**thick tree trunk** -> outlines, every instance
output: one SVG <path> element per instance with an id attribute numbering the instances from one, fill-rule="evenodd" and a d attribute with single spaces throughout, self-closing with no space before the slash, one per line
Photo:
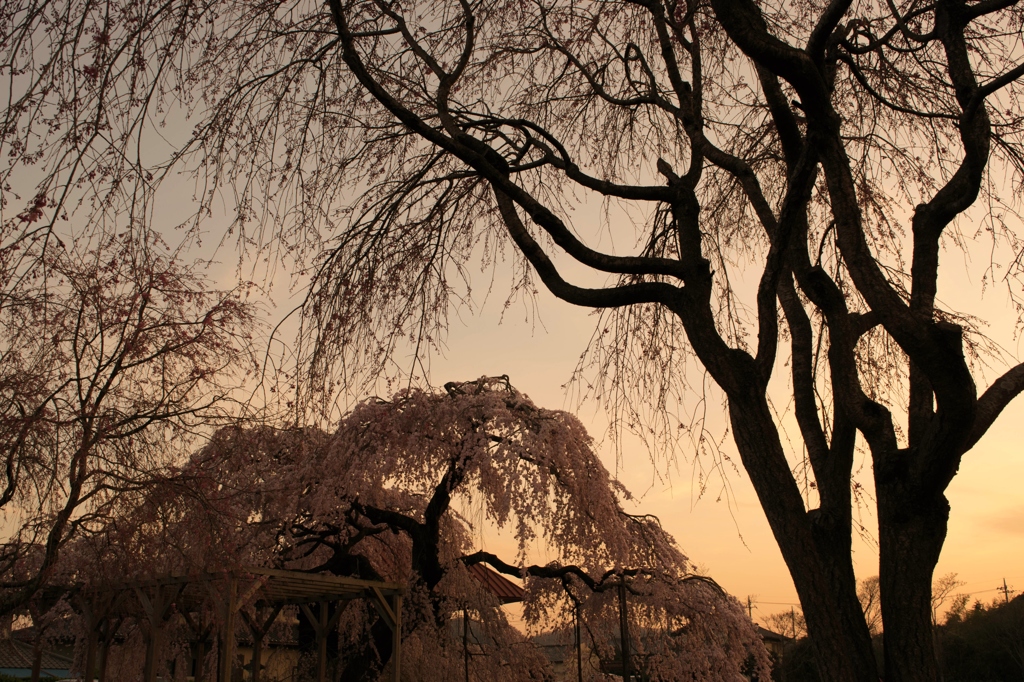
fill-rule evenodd
<path id="1" fill-rule="evenodd" d="M 763 397 L 749 400 L 730 399 L 730 414 L 736 444 L 795 584 L 803 609 L 809 636 L 821 678 L 830 682 L 878 682 L 877 668 L 866 623 L 856 593 L 856 583 L 850 551 L 852 536 L 848 506 L 846 513 L 807 512 L 787 462 L 770 412 Z"/>
<path id="2" fill-rule="evenodd" d="M 880 532 L 880 582 L 882 613 L 884 626 L 885 682 L 935 682 L 940 676 L 934 642 L 931 606 L 931 588 L 933 573 L 946 535 L 949 506 L 942 494 L 931 500 L 921 500 L 897 482 L 876 483 Z"/>
<path id="3" fill-rule="evenodd" d="M 851 557 L 852 534 L 848 523 L 842 528 L 836 528 L 816 517 L 812 531 L 824 581 L 827 586 L 825 594 L 797 585 L 811 642 L 823 681 L 836 678 L 828 672 L 834 661 L 852 666 L 857 672 L 856 679 L 878 681 L 878 668 L 862 606 L 857 595 L 857 584 Z M 849 649 L 844 654 L 836 653 L 841 649 Z"/>

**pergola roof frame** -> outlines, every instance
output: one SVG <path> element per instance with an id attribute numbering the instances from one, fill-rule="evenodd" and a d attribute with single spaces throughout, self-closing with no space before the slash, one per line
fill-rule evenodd
<path id="1" fill-rule="evenodd" d="M 83 586 L 75 591 L 74 599 L 87 621 L 86 675 L 93 671 L 97 645 L 100 649 L 99 682 L 105 682 L 107 651 L 124 617 L 137 617 L 148 625 L 147 648 L 143 682 L 156 682 L 160 629 L 173 612 L 181 613 L 196 636 L 197 664 L 196 682 L 203 682 L 203 656 L 214 626 L 203 621 L 204 608 L 213 607 L 219 616 L 221 641 L 218 653 L 218 678 L 230 681 L 234 662 L 235 628 L 239 614 L 253 635 L 252 682 L 258 682 L 262 641 L 280 610 L 284 605 L 297 605 L 305 611 L 317 635 L 317 682 L 326 681 L 326 643 L 342 608 L 328 621 L 328 605 L 332 602 L 346 602 L 361 598 L 369 599 L 393 633 L 392 671 L 395 682 L 400 679 L 402 600 L 405 590 L 402 584 L 256 567 L 247 567 L 223 572 L 161 577 L 96 586 Z M 254 622 L 242 609 L 250 604 L 257 608 L 257 618 Z M 265 620 L 259 614 L 260 607 L 271 607 L 271 615 Z M 311 611 L 308 604 L 319 604 L 318 614 Z"/>

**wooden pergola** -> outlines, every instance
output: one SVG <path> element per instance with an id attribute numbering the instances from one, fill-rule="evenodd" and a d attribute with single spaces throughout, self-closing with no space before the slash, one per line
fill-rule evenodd
<path id="1" fill-rule="evenodd" d="M 124 618 L 135 617 L 142 625 L 147 647 L 142 682 L 156 682 L 162 627 L 176 613 L 182 615 L 192 633 L 196 665 L 195 682 L 204 682 L 204 658 L 211 648 L 213 632 L 219 633 L 217 679 L 221 682 L 231 682 L 236 648 L 236 627 L 240 621 L 246 625 L 252 637 L 253 649 L 251 681 L 259 682 L 263 641 L 284 606 L 296 605 L 305 613 L 316 634 L 317 651 L 316 682 L 325 682 L 327 673 L 327 644 L 345 604 L 356 599 L 369 599 L 392 632 L 392 675 L 396 682 L 400 679 L 402 604 L 404 589 L 400 584 L 254 567 L 225 572 L 180 576 L 171 576 L 78 589 L 72 600 L 85 618 L 87 637 L 85 671 L 88 676 L 96 668 L 98 654 L 99 682 L 106 682 L 107 653 Z M 331 603 L 336 605 L 333 616 L 329 617 Z M 252 605 L 256 616 L 243 609 Z M 208 612 L 216 614 L 212 622 L 207 619 Z"/>

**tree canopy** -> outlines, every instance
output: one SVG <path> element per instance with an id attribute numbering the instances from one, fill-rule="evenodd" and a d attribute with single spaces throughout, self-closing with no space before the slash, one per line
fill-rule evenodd
<path id="1" fill-rule="evenodd" d="M 0 250 L 0 276 L 7 287 L 0 295 L 0 451 L 4 470 L 0 507 L 6 526 L 0 549 L 0 614 L 23 607 L 58 567 L 60 552 L 76 537 L 102 531 L 125 495 L 130 496 L 168 476 L 168 466 L 201 431 L 227 422 L 231 389 L 237 385 L 251 360 L 246 353 L 254 323 L 254 308 L 235 291 L 217 291 L 162 244 L 158 235 L 142 228 L 111 235 L 97 235 L 66 245 L 42 234 Z"/>
<path id="2" fill-rule="evenodd" d="M 619 636 L 618 585 L 627 585 L 634 663 L 650 680 L 738 680 L 745 664 L 767 674 L 767 658 L 758 634 L 738 602 L 708 578 L 697 574 L 655 518 L 627 514 L 628 492 L 607 473 L 581 423 L 569 413 L 537 407 L 502 378 L 447 384 L 445 392 L 407 390 L 388 400 L 363 401 L 329 434 L 316 429 L 224 429 L 164 486 L 150 487 L 106 535 L 82 542 L 69 560 L 78 576 L 92 582 L 158 574 L 212 572 L 248 565 L 320 572 L 409 584 L 402 670 L 418 671 L 419 679 L 446 679 L 462 666 L 462 642 L 450 623 L 467 610 L 497 646 L 473 661 L 474 675 L 496 680 L 540 679 L 547 664 L 497 608 L 497 600 L 466 568 L 481 562 L 524 582 L 526 623 L 534 633 L 571 627 L 578 607 L 587 649 L 610 661 Z M 346 608 L 340 625 L 346 642 L 340 675 L 347 680 L 374 679 L 391 654 L 390 634 L 373 609 Z M 504 558 L 480 548 L 481 525 L 510 530 L 519 550 Z"/>
<path id="3" fill-rule="evenodd" d="M 992 256 L 977 277 L 988 285 L 998 270 L 1012 302 L 1020 301 L 1021 11 L 1016 0 L 807 0 L 796 4 L 750 0 L 578 0 L 246 2 L 199 0 L 163 3 L 20 0 L 0 10 L 2 72 L 10 98 L 0 130 L 4 159 L 3 249 L 54 230 L 67 211 L 99 229 L 130 214 L 152 219 L 152 197 L 172 171 L 186 170 L 196 177 L 196 226 L 226 205 L 231 232 L 249 258 L 279 259 L 314 279 L 303 311 L 303 404 L 393 369 L 396 349 L 411 338 L 417 355 L 442 342 L 447 316 L 470 295 L 470 261 L 511 258 L 514 294 L 543 286 L 570 304 L 606 310 L 589 357 L 620 424 L 650 423 L 669 448 L 678 436 L 677 406 L 686 400 L 693 357 L 725 395 L 732 437 L 795 582 L 818 665 L 829 680 L 874 680 L 871 640 L 859 605 L 851 555 L 854 453 L 859 444 L 870 453 L 879 531 L 879 580 L 887 681 L 933 680 L 937 673 L 930 609 L 932 573 L 944 541 L 950 508 L 944 494 L 962 459 L 1024 386 L 1024 367 L 981 336 L 982 321 L 940 304 L 940 256 L 988 239 Z M 798 453 L 814 489 L 800 489 L 769 396 L 776 385 L 789 395 Z M 571 216 L 587 196 L 609 203 L 609 221 Z M 155 144 L 154 137 L 184 121 L 193 132 Z"/>

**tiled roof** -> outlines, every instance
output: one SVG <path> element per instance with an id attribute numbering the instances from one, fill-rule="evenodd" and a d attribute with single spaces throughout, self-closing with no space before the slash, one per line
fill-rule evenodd
<path id="1" fill-rule="evenodd" d="M 523 601 L 524 590 L 520 587 L 482 563 L 468 565 L 470 573 L 504 604 Z"/>
<path id="2" fill-rule="evenodd" d="M 13 639 L 0 639 L 0 668 L 31 669 L 33 664 L 33 647 L 29 644 Z M 70 669 L 73 660 L 44 649 L 42 653 L 41 669 L 54 669 L 63 670 Z"/>
<path id="3" fill-rule="evenodd" d="M 759 634 L 764 641 L 774 641 L 785 642 L 790 641 L 793 639 L 787 636 L 767 629 L 759 625 L 756 625 Z"/>

